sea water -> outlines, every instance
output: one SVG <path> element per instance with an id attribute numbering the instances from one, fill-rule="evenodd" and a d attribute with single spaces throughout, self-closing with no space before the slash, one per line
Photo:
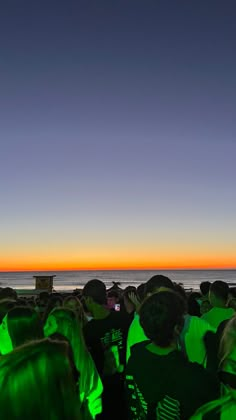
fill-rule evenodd
<path id="1" fill-rule="evenodd" d="M 8 286 L 17 289 L 35 289 L 35 284 L 34 275 L 55 275 L 54 282 L 54 290 L 73 290 L 77 288 L 81 288 L 91 279 L 97 278 L 103 281 L 107 287 L 111 287 L 113 283 L 111 282 L 120 282 L 120 285 L 123 289 L 129 285 L 137 286 L 146 281 L 156 274 L 162 274 L 169 277 L 173 281 L 180 283 L 187 289 L 191 288 L 195 290 L 199 289 L 200 282 L 207 281 L 212 282 L 216 280 L 221 280 L 225 281 L 231 285 L 236 284 L 236 270 L 151 270 L 118 270 L 110 271 L 104 270 L 106 271 L 54 271 L 40 272 L 36 271 L 18 272 L 0 272 L 0 287 L 6 287 Z"/>

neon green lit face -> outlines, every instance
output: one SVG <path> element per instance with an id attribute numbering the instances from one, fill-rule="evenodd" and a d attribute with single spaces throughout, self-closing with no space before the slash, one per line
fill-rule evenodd
<path id="1" fill-rule="evenodd" d="M 48 315 L 50 316 L 48 317 L 44 327 L 44 333 L 45 337 L 47 337 L 57 332 L 57 321 L 55 316 L 52 315 Z"/>
<path id="2" fill-rule="evenodd" d="M 12 341 L 8 331 L 7 318 L 7 314 L 3 319 L 1 324 L 0 325 L 0 351 L 2 355 L 6 354 L 12 351 L 13 350 Z"/>

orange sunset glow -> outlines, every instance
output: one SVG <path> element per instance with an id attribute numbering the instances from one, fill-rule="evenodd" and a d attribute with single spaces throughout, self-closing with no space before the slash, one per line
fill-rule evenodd
<path id="1" fill-rule="evenodd" d="M 6 255 L 5 258 L 0 260 L 0 271 L 26 271 L 81 270 L 133 270 L 188 269 L 230 269 L 236 267 L 236 257 L 230 253 L 226 256 L 220 255 L 220 253 L 212 254 L 209 253 L 205 255 L 187 252 L 181 252 L 173 254 L 167 254 L 159 252 L 153 253 L 145 251 L 135 254 L 135 252 L 121 252 L 116 255 L 110 251 L 104 251 L 98 250 L 96 253 L 95 250 L 89 254 L 84 253 L 79 256 L 74 253 L 59 253 L 56 256 L 55 253 L 41 254 L 28 253 L 28 255 L 22 253 L 17 255 Z"/>

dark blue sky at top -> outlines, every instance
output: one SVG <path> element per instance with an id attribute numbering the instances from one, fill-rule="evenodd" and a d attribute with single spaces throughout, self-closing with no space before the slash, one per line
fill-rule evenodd
<path id="1" fill-rule="evenodd" d="M 69 224 L 79 229 L 78 214 L 83 220 L 83 227 L 90 226 L 96 210 L 97 226 L 106 226 L 106 217 L 110 216 L 120 220 L 119 230 L 136 213 L 137 225 L 149 218 L 155 226 L 155 214 L 163 223 L 176 217 L 176 229 L 185 230 L 185 221 L 201 218 L 206 224 L 215 218 L 218 224 L 226 219 L 230 223 L 227 229 L 231 231 L 236 209 L 235 185 L 236 171 L 236 5 L 234 0 L 160 1 L 138 0 L 36 1 L 1 1 L 0 10 L 0 142 L 0 166 L 3 228 L 9 231 L 14 219 L 14 229 L 24 221 L 26 230 L 30 220 L 43 225 L 58 218 L 58 227 L 63 220 L 65 231 Z"/>

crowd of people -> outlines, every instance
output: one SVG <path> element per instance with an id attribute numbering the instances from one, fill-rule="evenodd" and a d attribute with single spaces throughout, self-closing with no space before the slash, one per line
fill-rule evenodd
<path id="1" fill-rule="evenodd" d="M 156 275 L 136 288 L 131 285 L 124 290 L 114 287 L 108 291 L 100 279 L 89 280 L 82 290 L 62 294 L 42 292 L 36 297 L 19 297 L 14 289 L 0 288 L 0 411 L 2 420 L 91 420 L 95 419 L 108 420 L 116 419 L 143 420 L 232 419 L 236 417 L 236 290 L 223 281 L 201 283 L 199 292 L 186 292 L 183 286 L 162 275 Z"/>

